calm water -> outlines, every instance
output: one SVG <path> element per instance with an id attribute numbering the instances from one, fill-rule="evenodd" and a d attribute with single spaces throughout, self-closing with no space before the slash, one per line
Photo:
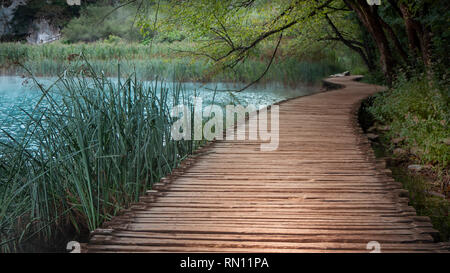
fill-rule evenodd
<path id="1" fill-rule="evenodd" d="M 213 99 L 215 103 L 220 104 L 224 103 L 227 104 L 233 102 L 245 105 L 252 104 L 258 107 L 266 106 L 285 99 L 295 97 L 311 94 L 319 90 L 315 87 L 298 87 L 294 89 L 287 88 L 277 84 L 269 84 L 262 86 L 254 86 L 242 92 L 237 93 L 233 93 L 235 97 L 231 96 L 229 92 L 214 92 L 213 89 L 222 90 L 236 90 L 243 87 L 238 84 L 227 84 L 221 83 L 202 85 L 194 83 L 185 83 L 184 88 L 188 94 L 194 95 L 194 89 L 197 95 L 203 99 L 203 106 L 210 104 Z M 27 119 L 27 113 L 31 113 L 42 94 L 38 87 L 34 84 L 32 80 L 14 76 L 0 76 L 0 129 L 0 141 L 8 139 L 7 134 L 15 136 L 25 129 L 25 122 Z M 49 86 L 56 80 L 51 78 L 38 78 L 38 82 L 45 86 Z M 45 107 L 45 104 L 40 104 L 40 107 Z M 166 86 L 171 87 L 170 82 Z"/>

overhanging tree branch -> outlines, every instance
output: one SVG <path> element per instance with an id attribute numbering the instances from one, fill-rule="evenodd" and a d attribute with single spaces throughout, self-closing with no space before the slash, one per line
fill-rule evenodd
<path id="1" fill-rule="evenodd" d="M 238 90 L 219 90 L 222 91 L 241 92 L 260 81 L 267 73 L 271 66 L 278 50 L 283 36 L 283 33 L 281 33 L 278 39 L 277 43 L 270 60 L 268 64 L 262 74 L 256 79 L 242 88 Z"/>
<path id="2" fill-rule="evenodd" d="M 301 18 L 293 20 L 277 28 L 265 32 L 258 35 L 248 46 L 243 46 L 231 47 L 229 51 L 225 54 L 217 58 L 216 57 L 216 61 L 221 61 L 231 56 L 232 54 L 237 53 L 238 57 L 230 64 L 226 65 L 231 67 L 235 65 L 245 58 L 245 54 L 251 49 L 253 48 L 262 41 L 272 36 L 292 27 L 300 22 L 300 21 L 317 15 L 318 11 L 323 9 L 329 5 L 334 0 L 329 0 L 317 7 L 307 15 Z"/>
<path id="3" fill-rule="evenodd" d="M 337 36 L 335 39 L 345 44 L 346 46 L 355 51 L 360 55 L 367 67 L 371 70 L 375 67 L 369 59 L 368 55 L 364 52 L 363 47 L 364 47 L 362 43 L 355 41 L 353 41 L 346 39 L 338 29 L 331 19 L 328 15 L 329 14 L 325 14 L 324 16 L 326 20 L 331 27 L 333 31 L 336 35 Z"/>

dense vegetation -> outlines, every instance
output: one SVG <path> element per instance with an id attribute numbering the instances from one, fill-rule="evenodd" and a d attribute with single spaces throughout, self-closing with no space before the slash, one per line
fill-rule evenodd
<path id="1" fill-rule="evenodd" d="M 449 165 L 450 156 L 449 133 L 449 97 L 445 95 L 447 91 L 444 86 L 441 86 L 435 82 L 430 87 L 430 82 L 424 77 L 416 77 L 411 79 L 399 78 L 396 82 L 391 91 L 378 94 L 375 98 L 374 104 L 369 110 L 379 122 L 389 125 L 389 129 L 387 136 L 393 139 L 399 139 L 405 149 L 411 151 L 418 163 L 425 164 L 430 164 L 436 167 L 440 171 L 444 171 Z M 392 144 L 392 148 L 397 147 Z"/>

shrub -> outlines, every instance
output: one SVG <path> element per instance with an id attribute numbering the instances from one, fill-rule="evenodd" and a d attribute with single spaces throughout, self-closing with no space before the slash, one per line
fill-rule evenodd
<path id="1" fill-rule="evenodd" d="M 123 40 L 119 37 L 115 35 L 109 35 L 109 37 L 103 41 L 108 44 L 115 44 L 113 45 L 117 44 Z"/>

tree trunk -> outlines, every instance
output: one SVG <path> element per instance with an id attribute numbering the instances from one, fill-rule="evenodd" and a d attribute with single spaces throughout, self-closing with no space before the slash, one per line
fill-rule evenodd
<path id="1" fill-rule="evenodd" d="M 374 42 L 372 37 L 365 27 L 361 22 L 359 19 L 355 18 L 362 33 L 362 38 L 361 36 L 363 47 L 364 47 L 364 51 L 367 57 L 368 61 L 369 72 L 370 71 L 374 71 L 377 69 L 376 60 L 377 56 L 376 55 L 376 47 L 374 46 Z"/>
<path id="2" fill-rule="evenodd" d="M 409 61 L 407 52 L 403 49 L 403 47 L 390 25 L 385 22 L 381 17 L 380 19 L 380 23 L 381 23 L 383 27 L 389 35 L 398 53 L 405 63 L 407 64 Z"/>
<path id="3" fill-rule="evenodd" d="M 413 17 L 408 7 L 404 4 L 400 4 L 399 8 L 402 14 L 405 24 L 406 31 L 408 39 L 408 44 L 411 52 L 413 56 L 420 56 L 426 68 L 430 68 L 432 62 L 431 57 L 431 39 L 430 30 L 415 19 Z"/>
<path id="4" fill-rule="evenodd" d="M 395 61 L 392 54 L 389 44 L 388 40 L 384 32 L 382 24 L 376 8 L 368 5 L 366 0 L 343 0 L 351 9 L 355 11 L 363 25 L 364 25 L 374 40 L 377 46 L 378 50 L 380 54 L 380 59 L 381 67 L 386 79 L 388 85 L 392 85 L 393 70 L 395 65 Z"/>

